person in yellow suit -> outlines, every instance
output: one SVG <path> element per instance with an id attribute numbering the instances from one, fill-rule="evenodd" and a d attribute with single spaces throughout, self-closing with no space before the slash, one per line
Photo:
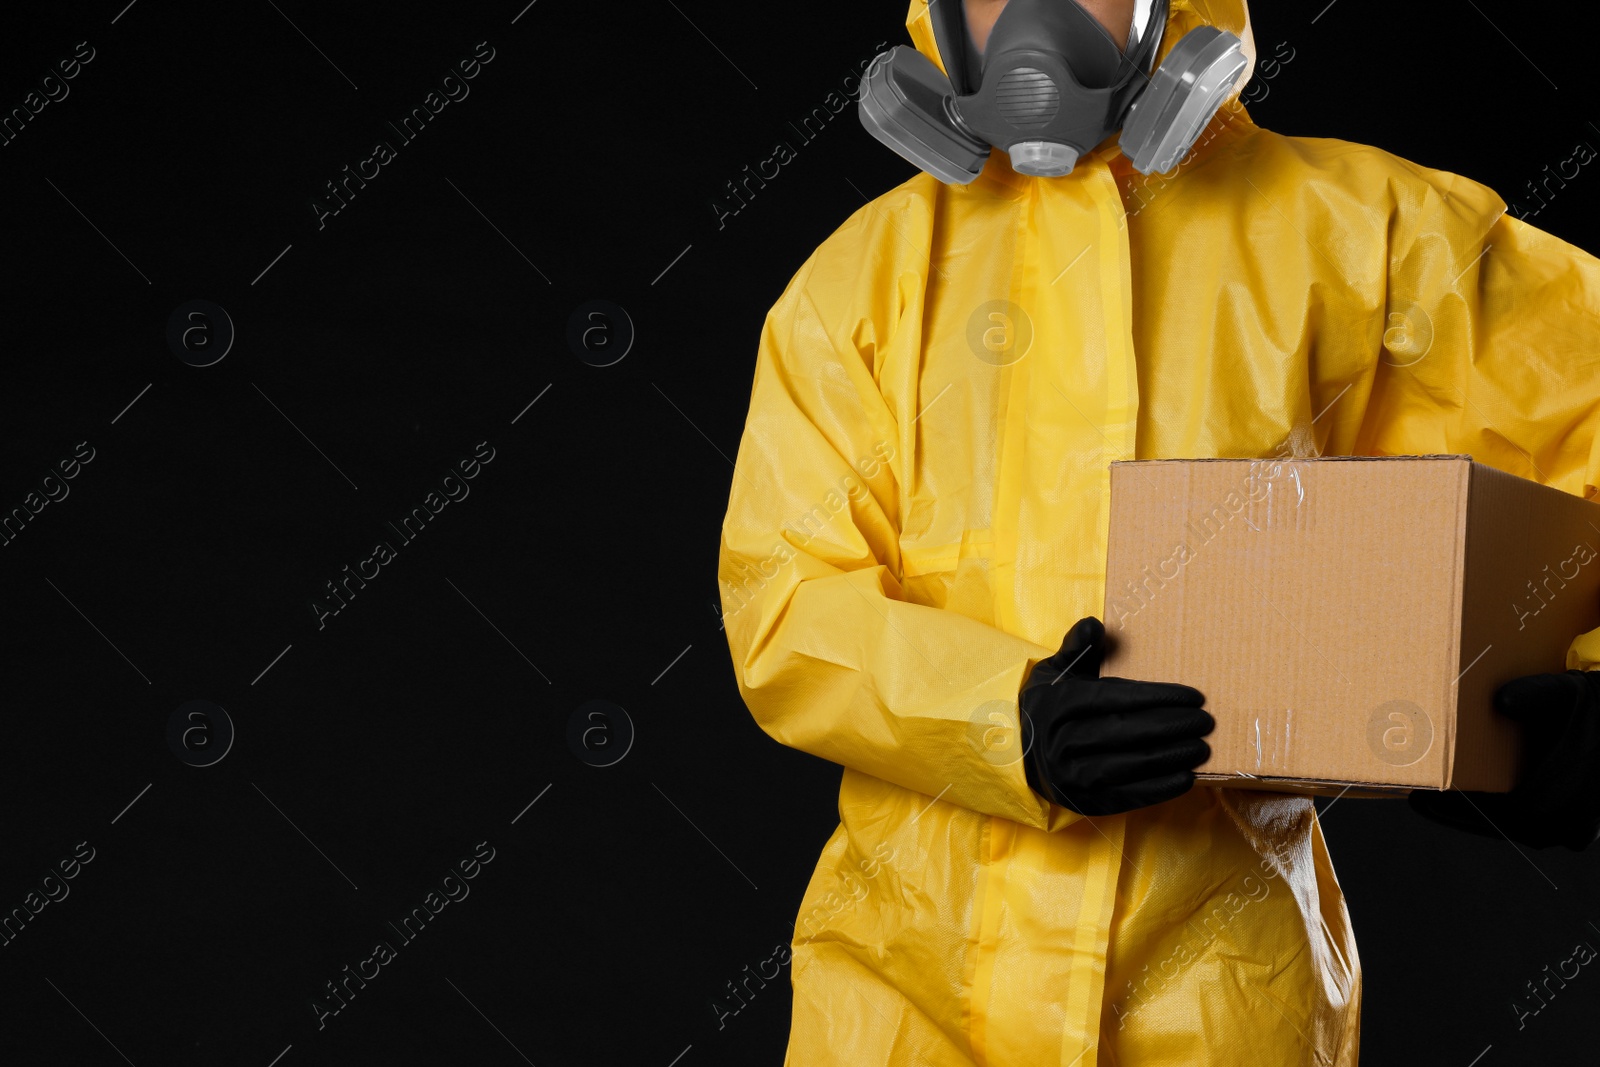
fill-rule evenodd
<path id="1" fill-rule="evenodd" d="M 786 1064 L 1077 1067 L 1113 1065 L 1357 1064 L 1362 970 L 1343 897 L 1310 797 L 1199 786 L 1180 768 L 1159 801 L 1099 815 L 1041 796 L 1022 743 L 1022 690 L 1041 675 L 1094 679 L 1101 630 L 1110 461 L 1126 459 L 1456 453 L 1588 498 L 1600 480 L 1600 261 L 1508 215 L 1500 196 L 1473 181 L 1340 140 L 1282 136 L 1256 127 L 1238 101 L 1256 55 L 1243 0 L 1154 0 L 1166 19 L 1157 64 L 1190 32 L 1209 25 L 1238 37 L 1243 72 L 1179 165 L 1143 172 L 1111 138 L 1078 152 L 994 150 L 953 182 L 923 172 L 858 209 L 801 267 L 766 317 L 720 545 L 719 588 L 738 689 L 761 728 L 781 743 L 843 765 L 838 818 L 802 900 L 792 946 L 793 1021 Z M 1574 639 L 1565 674 L 1533 678 L 1565 763 L 1481 810 L 1522 840 L 1582 847 L 1594 838 L 1597 704 L 1600 631 Z M 928 0 L 911 0 L 907 23 L 916 50 L 943 71 L 980 57 L 1005 0 L 967 0 L 967 58 L 942 57 Z M 1080 0 L 1120 46 L 1133 47 L 1135 0 Z M 1554 812 L 1575 821 L 1530 838 Z"/>

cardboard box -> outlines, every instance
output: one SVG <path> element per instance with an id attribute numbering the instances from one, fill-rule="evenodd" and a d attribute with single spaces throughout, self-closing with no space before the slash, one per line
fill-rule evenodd
<path id="1" fill-rule="evenodd" d="M 1357 796 L 1402 795 L 1413 787 L 1506 791 L 1516 782 L 1521 728 L 1491 709 L 1494 689 L 1515 676 L 1565 670 L 1565 654 L 1573 637 L 1600 626 L 1600 505 L 1456 456 L 1249 460 L 1161 460 L 1112 463 L 1105 621 L 1112 642 L 1102 675 L 1179 682 L 1199 688 L 1217 722 L 1199 780 L 1240 787 Z"/>

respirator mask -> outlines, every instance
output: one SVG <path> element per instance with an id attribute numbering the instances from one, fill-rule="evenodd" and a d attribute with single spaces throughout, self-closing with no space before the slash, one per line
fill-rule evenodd
<path id="1" fill-rule="evenodd" d="M 878 56 L 862 82 L 858 114 L 869 132 L 916 166 L 949 184 L 968 184 L 980 174 L 993 146 L 1008 152 L 1013 170 L 1025 175 L 1055 177 L 1070 174 L 1078 159 L 1120 129 L 1120 149 L 1141 173 L 1168 172 L 1184 157 L 1248 66 L 1240 37 L 1212 26 L 1199 26 L 1182 37 L 1155 71 L 1149 71 L 1168 20 L 1168 0 L 1140 0 L 1125 51 L 1076 0 L 1010 0 L 997 18 L 981 57 L 968 35 L 961 0 L 929 0 L 933 30 L 948 76 L 918 50 L 900 45 Z"/>

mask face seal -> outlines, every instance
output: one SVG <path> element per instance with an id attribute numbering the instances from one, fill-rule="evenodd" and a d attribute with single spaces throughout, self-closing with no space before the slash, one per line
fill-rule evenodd
<path id="1" fill-rule="evenodd" d="M 965 184 L 977 178 L 994 146 L 1007 152 L 1017 173 L 1046 177 L 1069 175 L 1079 158 L 1120 129 L 1119 147 L 1141 173 L 1170 170 L 1184 156 L 1235 85 L 1246 65 L 1239 37 L 1208 25 L 1183 36 L 1153 75 L 1147 75 L 1167 22 L 1168 0 L 1152 0 L 1144 25 L 1132 27 L 1128 51 L 1121 51 L 1097 21 L 1074 0 L 1010 0 L 997 19 L 981 58 L 972 46 L 959 0 L 931 0 L 930 13 L 941 57 L 948 57 L 948 76 L 917 50 L 900 45 L 878 56 L 864 78 L 858 111 L 863 124 L 873 135 L 915 165 L 949 184 Z"/>

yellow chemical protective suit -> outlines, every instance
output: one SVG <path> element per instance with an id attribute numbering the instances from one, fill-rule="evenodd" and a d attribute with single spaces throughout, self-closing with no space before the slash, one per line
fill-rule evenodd
<path id="1" fill-rule="evenodd" d="M 795 922 L 790 1066 L 1356 1065 L 1362 974 L 1344 900 L 1309 797 L 1199 786 L 1165 804 L 1092 820 L 1046 802 L 1028 788 L 1018 747 L 993 744 L 997 723 L 1016 725 L 1018 691 L 1033 664 L 1055 652 L 1074 621 L 1103 611 L 1109 461 L 1132 458 L 1269 456 L 1291 442 L 1328 454 L 1459 454 L 1588 497 L 1600 481 L 1600 261 L 1510 216 L 1496 193 L 1471 181 L 1340 140 L 1280 136 L 1256 127 L 1236 101 L 1224 106 L 1175 175 L 1145 179 L 1108 143 L 1060 179 L 1018 176 L 998 150 L 972 185 L 952 187 L 921 173 L 856 211 L 800 268 L 765 321 L 720 547 L 719 583 L 737 684 L 759 726 L 779 742 L 843 765 L 838 827 L 825 846 Z M 1232 31 L 1255 53 L 1243 0 L 1173 0 L 1163 51 L 1202 22 Z M 924 0 L 912 0 L 907 25 L 919 50 L 939 61 Z M 1600 666 L 1600 631 L 1574 641 L 1569 666 Z"/>

